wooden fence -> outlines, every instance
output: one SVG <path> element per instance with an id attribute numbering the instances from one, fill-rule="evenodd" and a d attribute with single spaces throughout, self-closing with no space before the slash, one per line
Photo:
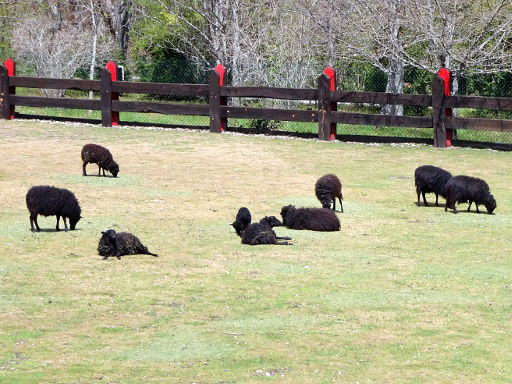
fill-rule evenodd
<path id="1" fill-rule="evenodd" d="M 318 126 L 318 138 L 323 141 L 336 139 L 336 124 L 403 127 L 434 130 L 433 146 L 447 147 L 447 129 L 461 129 L 512 132 L 512 120 L 450 117 L 446 115 L 449 108 L 471 108 L 504 111 L 512 111 L 512 98 L 460 96 L 445 96 L 445 82 L 438 75 L 432 79 L 432 95 L 395 94 L 371 92 L 346 92 L 335 89 L 334 71 L 327 69 L 318 79 L 317 88 L 305 89 L 227 86 L 223 67 L 219 65 L 210 73 L 209 84 L 181 84 L 116 81 L 114 72 L 103 68 L 100 81 L 65 79 L 38 78 L 15 76 L 14 69 L 8 66 L 0 66 L 0 107 L 2 119 L 12 119 L 16 106 L 64 108 L 101 111 L 101 123 L 105 126 L 117 125 L 120 112 L 156 113 L 178 115 L 210 116 L 210 132 L 222 132 L 227 126 L 228 119 L 233 118 L 274 120 L 298 122 L 316 122 Z M 375 114 L 341 112 L 337 110 L 340 103 L 384 105 L 389 104 L 429 107 L 433 110 L 431 116 L 395 116 Z M 248 107 L 230 105 L 229 98 L 266 98 L 301 101 L 316 101 L 316 110 L 284 109 Z M 99 92 L 102 97 L 98 100 L 40 97 L 16 95 L 16 87 L 93 91 Z M 208 99 L 208 104 L 182 104 L 166 102 L 123 101 L 118 99 L 119 93 L 126 94 L 134 93 L 142 94 L 204 97 Z"/>

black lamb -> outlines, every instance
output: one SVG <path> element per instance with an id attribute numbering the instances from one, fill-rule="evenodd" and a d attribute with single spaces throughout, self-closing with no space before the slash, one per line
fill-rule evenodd
<path id="1" fill-rule="evenodd" d="M 81 217 L 81 209 L 75 196 L 70 190 L 58 188 L 51 186 L 34 186 L 26 193 L 26 201 L 27 207 L 30 213 L 30 218 L 31 230 L 35 232 L 34 225 L 37 231 L 40 231 L 37 221 L 37 215 L 49 216 L 56 215 L 57 217 L 56 231 L 60 231 L 59 224 L 61 215 L 65 226 L 65 231 L 69 230 L 65 219 L 69 217 L 70 229 L 75 230 L 76 225 Z"/>
<path id="2" fill-rule="evenodd" d="M 231 224 L 234 228 L 236 232 L 241 237 L 241 233 L 250 225 L 251 221 L 251 215 L 249 210 L 245 207 L 241 207 L 237 213 L 235 221 Z"/>
<path id="3" fill-rule="evenodd" d="M 324 208 L 296 208 L 292 205 L 282 206 L 281 215 L 283 219 L 283 225 L 284 225 L 291 229 L 321 231 L 340 231 L 340 222 L 334 211 Z"/>
<path id="4" fill-rule="evenodd" d="M 330 209 L 332 200 L 333 204 L 333 210 L 335 210 L 336 200 L 334 199 L 338 198 L 341 208 L 341 212 L 343 212 L 343 206 L 342 201 L 343 197 L 342 192 L 342 185 L 339 179 L 336 175 L 332 174 L 327 174 L 318 179 L 315 185 L 315 192 L 318 199 L 321 203 L 323 208 L 327 208 Z"/>
<path id="5" fill-rule="evenodd" d="M 116 233 L 114 229 L 110 229 L 102 233 L 102 236 L 99 241 L 98 248 L 98 252 L 105 260 L 110 256 L 116 256 L 119 260 L 121 255 L 145 254 L 157 257 L 159 255 L 149 252 L 148 250 L 136 236 L 130 233 L 124 232 Z"/>
<path id="6" fill-rule="evenodd" d="M 435 205 L 438 206 L 438 196 L 440 195 L 444 198 L 446 198 L 445 192 L 446 182 L 452 178 L 451 173 L 441 168 L 430 165 L 424 165 L 417 168 L 414 174 L 417 197 L 417 205 L 420 206 L 420 193 L 422 194 L 424 205 L 428 206 L 425 195 L 425 193 L 435 193 L 436 199 Z"/>
<path id="7" fill-rule="evenodd" d="M 291 240 L 291 237 L 278 237 L 272 228 L 276 226 L 280 226 L 283 224 L 274 216 L 267 216 L 260 220 L 260 222 L 251 224 L 242 232 L 242 243 L 250 245 L 268 244 L 285 245 L 290 245 L 292 244 L 286 241 L 280 242 L 277 240 Z"/>
<path id="8" fill-rule="evenodd" d="M 83 176 L 87 176 L 86 171 L 86 167 L 87 163 L 96 163 L 99 168 L 98 172 L 98 176 L 101 176 L 101 170 L 103 170 L 103 176 L 105 176 L 105 170 L 107 170 L 114 176 L 112 177 L 117 177 L 119 170 L 119 166 L 113 159 L 112 155 L 108 149 L 99 145 L 90 143 L 83 146 L 81 153 L 81 157 L 83 162 Z"/>
<path id="9" fill-rule="evenodd" d="M 469 202 L 467 210 L 469 213 L 472 202 L 474 202 L 476 206 L 476 212 L 480 213 L 478 206 L 480 204 L 485 206 L 489 214 L 492 214 L 497 205 L 496 201 L 491 193 L 488 185 L 484 180 L 474 177 L 459 175 L 452 178 L 446 183 L 446 199 L 445 212 L 449 208 L 453 209 L 454 213 L 457 213 L 455 204 Z"/>

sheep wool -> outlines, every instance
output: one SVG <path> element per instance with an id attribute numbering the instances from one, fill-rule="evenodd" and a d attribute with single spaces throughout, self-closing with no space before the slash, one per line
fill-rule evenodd
<path id="1" fill-rule="evenodd" d="M 435 205 L 438 206 L 438 196 L 440 195 L 444 198 L 446 198 L 446 184 L 452 177 L 451 173 L 441 168 L 430 165 L 424 165 L 416 168 L 414 175 L 417 197 L 417 205 L 420 206 L 420 193 L 423 198 L 424 206 L 428 206 L 425 195 L 427 193 L 434 193 L 436 197 Z"/>
<path id="2" fill-rule="evenodd" d="M 127 232 L 116 233 L 113 229 L 106 230 L 108 231 L 101 232 L 102 236 L 99 241 L 97 251 L 105 259 L 111 256 L 115 256 L 120 260 L 120 256 L 126 255 L 143 254 L 151 255 L 157 257 L 157 254 L 149 252 L 147 247 L 143 245 L 139 238 L 132 234 Z"/>
<path id="3" fill-rule="evenodd" d="M 342 185 L 339 179 L 336 175 L 332 174 L 327 174 L 318 179 L 315 185 L 315 193 L 318 199 L 321 203 L 323 208 L 327 208 L 330 209 L 332 201 L 333 205 L 333 210 L 335 210 L 336 202 L 335 198 L 338 198 L 340 205 L 340 209 L 343 213 L 343 206 L 342 201 L 343 197 L 342 192 Z"/>
<path id="4" fill-rule="evenodd" d="M 495 198 L 490 192 L 490 189 L 487 183 L 481 179 L 469 176 L 459 175 L 452 178 L 446 183 L 446 199 L 445 212 L 449 208 L 453 209 L 453 213 L 457 213 L 455 204 L 469 202 L 467 210 L 469 212 L 472 204 L 474 201 L 476 208 L 476 212 L 479 213 L 478 204 L 485 206 L 489 214 L 492 214 L 497 205 Z"/>
<path id="5" fill-rule="evenodd" d="M 105 176 L 105 170 L 109 171 L 113 176 L 113 177 L 117 177 L 119 170 L 119 166 L 113 159 L 112 155 L 108 149 L 99 145 L 90 143 L 83 146 L 81 153 L 81 157 L 83 162 L 82 169 L 83 167 L 83 176 L 87 176 L 86 171 L 86 165 L 89 163 L 96 163 L 99 168 L 98 172 L 98 176 L 100 176 L 103 169 L 103 176 Z"/>
<path id="6" fill-rule="evenodd" d="M 260 220 L 260 222 L 251 224 L 242 232 L 242 243 L 250 245 L 268 244 L 285 245 L 290 245 L 288 241 L 280 242 L 277 240 L 291 240 L 291 237 L 278 237 L 272 228 L 276 226 L 280 226 L 283 224 L 274 216 L 267 216 Z"/>
<path id="7" fill-rule="evenodd" d="M 30 222 L 32 231 L 41 231 L 37 221 L 37 215 L 50 216 L 57 215 L 56 231 L 60 231 L 59 224 L 61 215 L 65 226 L 65 231 L 69 230 L 65 219 L 69 217 L 70 229 L 75 230 L 76 225 L 81 217 L 81 209 L 75 196 L 71 191 L 51 186 L 32 186 L 26 194 L 26 201 L 27 207 L 30 213 Z"/>
<path id="8" fill-rule="evenodd" d="M 241 233 L 251 224 L 251 215 L 249 210 L 245 207 L 241 207 L 238 211 L 235 221 L 231 224 L 234 228 L 236 232 L 241 237 Z"/>
<path id="9" fill-rule="evenodd" d="M 282 206 L 281 215 L 283 219 L 283 225 L 284 225 L 291 229 L 302 230 L 325 231 L 339 231 L 341 226 L 338 218 L 332 210 L 324 208 L 296 208 L 292 205 Z"/>

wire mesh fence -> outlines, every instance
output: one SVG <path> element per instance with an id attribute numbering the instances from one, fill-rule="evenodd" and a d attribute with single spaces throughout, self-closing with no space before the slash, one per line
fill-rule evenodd
<path id="1" fill-rule="evenodd" d="M 148 82 L 171 83 L 204 84 L 208 82 L 209 71 L 201 68 L 182 58 L 140 63 L 131 70 L 124 73 L 124 80 Z M 337 69 L 338 89 L 346 91 L 361 91 L 386 92 L 387 77 L 383 72 L 370 66 L 353 65 Z M 498 73 L 490 75 L 468 75 L 460 77 L 458 94 L 465 95 L 512 97 L 512 73 Z M 173 127 L 206 127 L 210 124 L 208 116 L 169 115 L 153 113 L 141 113 L 121 112 L 120 117 L 121 123 L 165 125 Z M 347 125 L 337 124 L 337 134 L 342 136 L 381 136 L 433 140 L 433 129 Z M 318 124 L 282 121 L 270 121 L 258 119 L 228 119 L 229 127 L 246 128 L 256 132 L 283 131 L 318 134 Z M 60 118 L 101 120 L 100 111 L 75 110 L 56 108 L 36 108 L 19 106 L 15 110 L 20 114 Z M 230 102 L 240 106 L 256 107 L 289 108 L 309 110 L 318 110 L 317 101 L 286 101 L 280 100 L 231 98 Z M 412 68 L 407 68 L 404 75 L 403 94 L 431 94 L 432 74 Z M 459 129 L 453 141 L 456 146 L 457 141 L 480 141 L 496 143 L 512 143 L 512 134 L 507 132 L 471 130 Z M 131 94 L 127 95 L 120 94 L 119 99 L 125 101 L 148 101 L 180 103 L 209 104 L 206 97 L 172 95 Z M 73 90 L 62 91 L 27 88 L 16 88 L 16 94 L 26 96 L 61 96 L 67 98 L 100 98 L 99 94 Z M 501 112 L 460 108 L 453 113 L 461 117 L 480 117 L 502 119 L 512 119 L 512 112 Z M 367 113 L 382 114 L 382 106 L 378 105 L 338 103 L 338 111 Z M 403 114 L 413 116 L 431 116 L 432 112 L 430 108 L 404 106 Z M 18 75 L 30 76 L 30 72 L 18 70 Z M 312 89 L 317 79 L 311 79 Z"/>

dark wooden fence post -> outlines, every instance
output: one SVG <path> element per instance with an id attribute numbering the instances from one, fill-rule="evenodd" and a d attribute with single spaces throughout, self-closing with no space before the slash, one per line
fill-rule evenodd
<path id="1" fill-rule="evenodd" d="M 113 82 L 118 80 L 117 77 L 118 69 L 116 65 L 113 61 L 109 61 L 106 66 L 106 69 L 110 72 L 111 76 L 111 81 Z M 111 118 L 112 122 L 111 125 L 113 126 L 117 126 L 119 121 L 119 112 L 117 111 L 111 111 Z M 118 93 L 111 90 L 111 100 L 118 100 L 119 98 Z"/>
<path id="2" fill-rule="evenodd" d="M 0 66 L 0 95 L 1 117 L 4 119 L 10 119 L 9 91 L 9 81 L 8 70 L 4 66 Z"/>
<path id="3" fill-rule="evenodd" d="M 227 97 L 221 96 L 221 87 L 225 85 L 225 69 L 222 64 L 218 64 L 213 71 L 211 71 L 209 78 L 209 105 L 210 125 L 209 132 L 223 133 L 227 126 L 227 118 L 221 118 L 220 105 L 227 105 Z"/>
<path id="4" fill-rule="evenodd" d="M 101 113 L 102 125 L 106 127 L 111 127 L 112 125 L 112 76 L 111 72 L 106 69 L 101 69 L 101 76 L 100 80 L 101 84 Z"/>
<path id="5" fill-rule="evenodd" d="M 445 93 L 445 83 L 443 79 L 439 76 L 435 76 L 432 83 L 432 114 L 434 134 L 434 147 L 446 148 L 447 144 L 447 138 L 445 125 L 446 115 L 446 107 L 444 107 Z"/>
<path id="6" fill-rule="evenodd" d="M 327 141 L 331 140 L 331 91 L 331 79 L 324 72 L 318 79 L 318 136 L 319 140 Z"/>
<path id="7" fill-rule="evenodd" d="M 4 64 L 7 70 L 7 75 L 10 76 L 15 76 L 16 74 L 16 66 L 14 62 L 10 58 L 6 60 Z M 13 119 L 14 117 L 15 111 L 15 107 L 16 106 L 12 105 L 9 108 L 9 115 L 8 119 Z M 8 94 L 13 95 L 17 92 L 15 87 L 8 87 L 8 91 L 6 95 L 8 101 Z"/>

